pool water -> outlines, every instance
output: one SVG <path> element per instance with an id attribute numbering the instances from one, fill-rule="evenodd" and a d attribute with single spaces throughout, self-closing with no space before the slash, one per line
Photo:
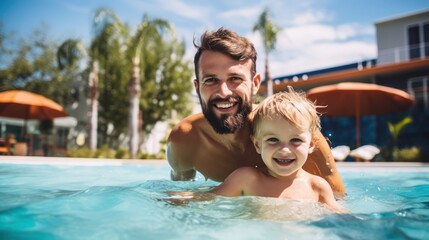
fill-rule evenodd
<path id="1" fill-rule="evenodd" d="M 176 196 L 166 193 L 170 191 L 186 191 L 203 192 L 218 183 L 211 181 L 205 181 L 200 174 L 195 182 L 175 182 L 169 180 L 169 165 L 77 166 L 13 164 L 0 164 L 0 239 L 255 239 L 429 239 L 429 167 L 424 171 L 351 171 L 339 168 L 347 189 L 347 198 L 339 203 L 350 209 L 352 213 L 343 215 L 331 214 L 322 206 L 317 203 L 254 197 L 244 197 L 232 198 L 218 197 L 213 200 L 187 202 L 186 198 L 178 198 L 179 203 L 168 201 Z"/>

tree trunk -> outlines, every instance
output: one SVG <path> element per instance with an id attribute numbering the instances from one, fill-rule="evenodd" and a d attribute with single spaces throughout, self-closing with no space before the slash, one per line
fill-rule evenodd
<path id="1" fill-rule="evenodd" d="M 89 141 L 88 145 L 91 150 L 95 150 L 97 146 L 97 139 L 98 117 L 98 103 L 99 92 L 98 83 L 98 73 L 99 69 L 97 60 L 93 64 L 93 68 L 89 76 L 89 91 L 90 103 L 88 115 L 89 121 L 89 131 L 88 129 L 89 135 Z"/>
<path id="2" fill-rule="evenodd" d="M 269 65 L 268 54 L 266 54 L 265 63 L 265 76 L 267 92 L 267 97 L 273 95 L 273 82 L 270 75 L 269 69 Z"/>
<path id="3" fill-rule="evenodd" d="M 130 154 L 132 158 L 136 157 L 138 151 L 139 141 L 139 102 L 141 89 L 140 88 L 140 76 L 139 59 L 133 59 L 133 66 L 131 79 L 129 83 L 128 88 L 130 96 L 129 122 L 130 146 Z"/>

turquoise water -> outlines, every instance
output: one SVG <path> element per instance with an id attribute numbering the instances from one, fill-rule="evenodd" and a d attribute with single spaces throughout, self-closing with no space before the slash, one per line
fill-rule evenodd
<path id="1" fill-rule="evenodd" d="M 271 239 L 429 239 L 429 180 L 428 171 L 419 172 L 391 171 L 387 172 L 357 171 L 340 170 L 348 192 L 346 201 L 340 201 L 340 204 L 350 209 L 352 213 L 343 215 L 329 214 L 323 207 L 316 203 L 251 197 L 227 198 L 219 197 L 213 200 L 188 202 L 180 197 L 181 204 L 173 204 L 166 199 L 173 197 L 165 191 L 204 191 L 218 183 L 210 181 L 204 181 L 200 175 L 195 182 L 174 182 L 169 180 L 169 169 L 168 165 L 138 166 L 64 166 L 46 165 L 0 164 L 0 239 Z"/>

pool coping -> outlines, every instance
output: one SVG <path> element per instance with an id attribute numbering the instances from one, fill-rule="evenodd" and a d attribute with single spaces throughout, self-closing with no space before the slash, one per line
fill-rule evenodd
<path id="1" fill-rule="evenodd" d="M 168 165 L 168 161 L 164 159 L 118 159 L 96 158 L 81 158 L 59 157 L 28 156 L 0 156 L 0 164 L 44 164 L 67 165 L 97 166 L 109 165 L 113 166 L 130 165 Z M 377 169 L 384 171 L 395 168 L 395 172 L 399 169 L 404 169 L 404 171 L 409 171 L 413 169 L 417 171 L 429 171 L 429 162 L 337 162 L 336 165 L 341 171 L 361 171 L 365 169 L 370 169 L 373 171 Z"/>
<path id="2" fill-rule="evenodd" d="M 429 162 L 339 162 L 336 164 L 340 171 L 341 172 L 363 172 L 367 171 L 376 172 L 429 172 Z"/>
<path id="3" fill-rule="evenodd" d="M 0 164 L 48 164 L 63 165 L 102 166 L 106 165 L 107 166 L 135 165 L 166 165 L 169 163 L 165 160 L 153 159 L 119 159 L 97 158 L 81 158 L 59 157 L 30 156 L 0 156 Z"/>

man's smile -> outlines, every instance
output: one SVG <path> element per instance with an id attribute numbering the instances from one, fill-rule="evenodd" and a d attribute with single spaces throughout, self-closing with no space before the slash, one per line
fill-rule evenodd
<path id="1" fill-rule="evenodd" d="M 218 110 L 225 112 L 226 111 L 230 111 L 237 106 L 239 102 L 238 99 L 230 97 L 231 98 L 223 99 L 215 99 L 211 101 L 212 105 L 213 106 Z"/>
<path id="2" fill-rule="evenodd" d="M 214 106 L 219 109 L 227 109 L 233 107 L 236 103 L 237 105 L 237 102 L 233 103 L 230 102 L 226 103 L 215 103 Z"/>

